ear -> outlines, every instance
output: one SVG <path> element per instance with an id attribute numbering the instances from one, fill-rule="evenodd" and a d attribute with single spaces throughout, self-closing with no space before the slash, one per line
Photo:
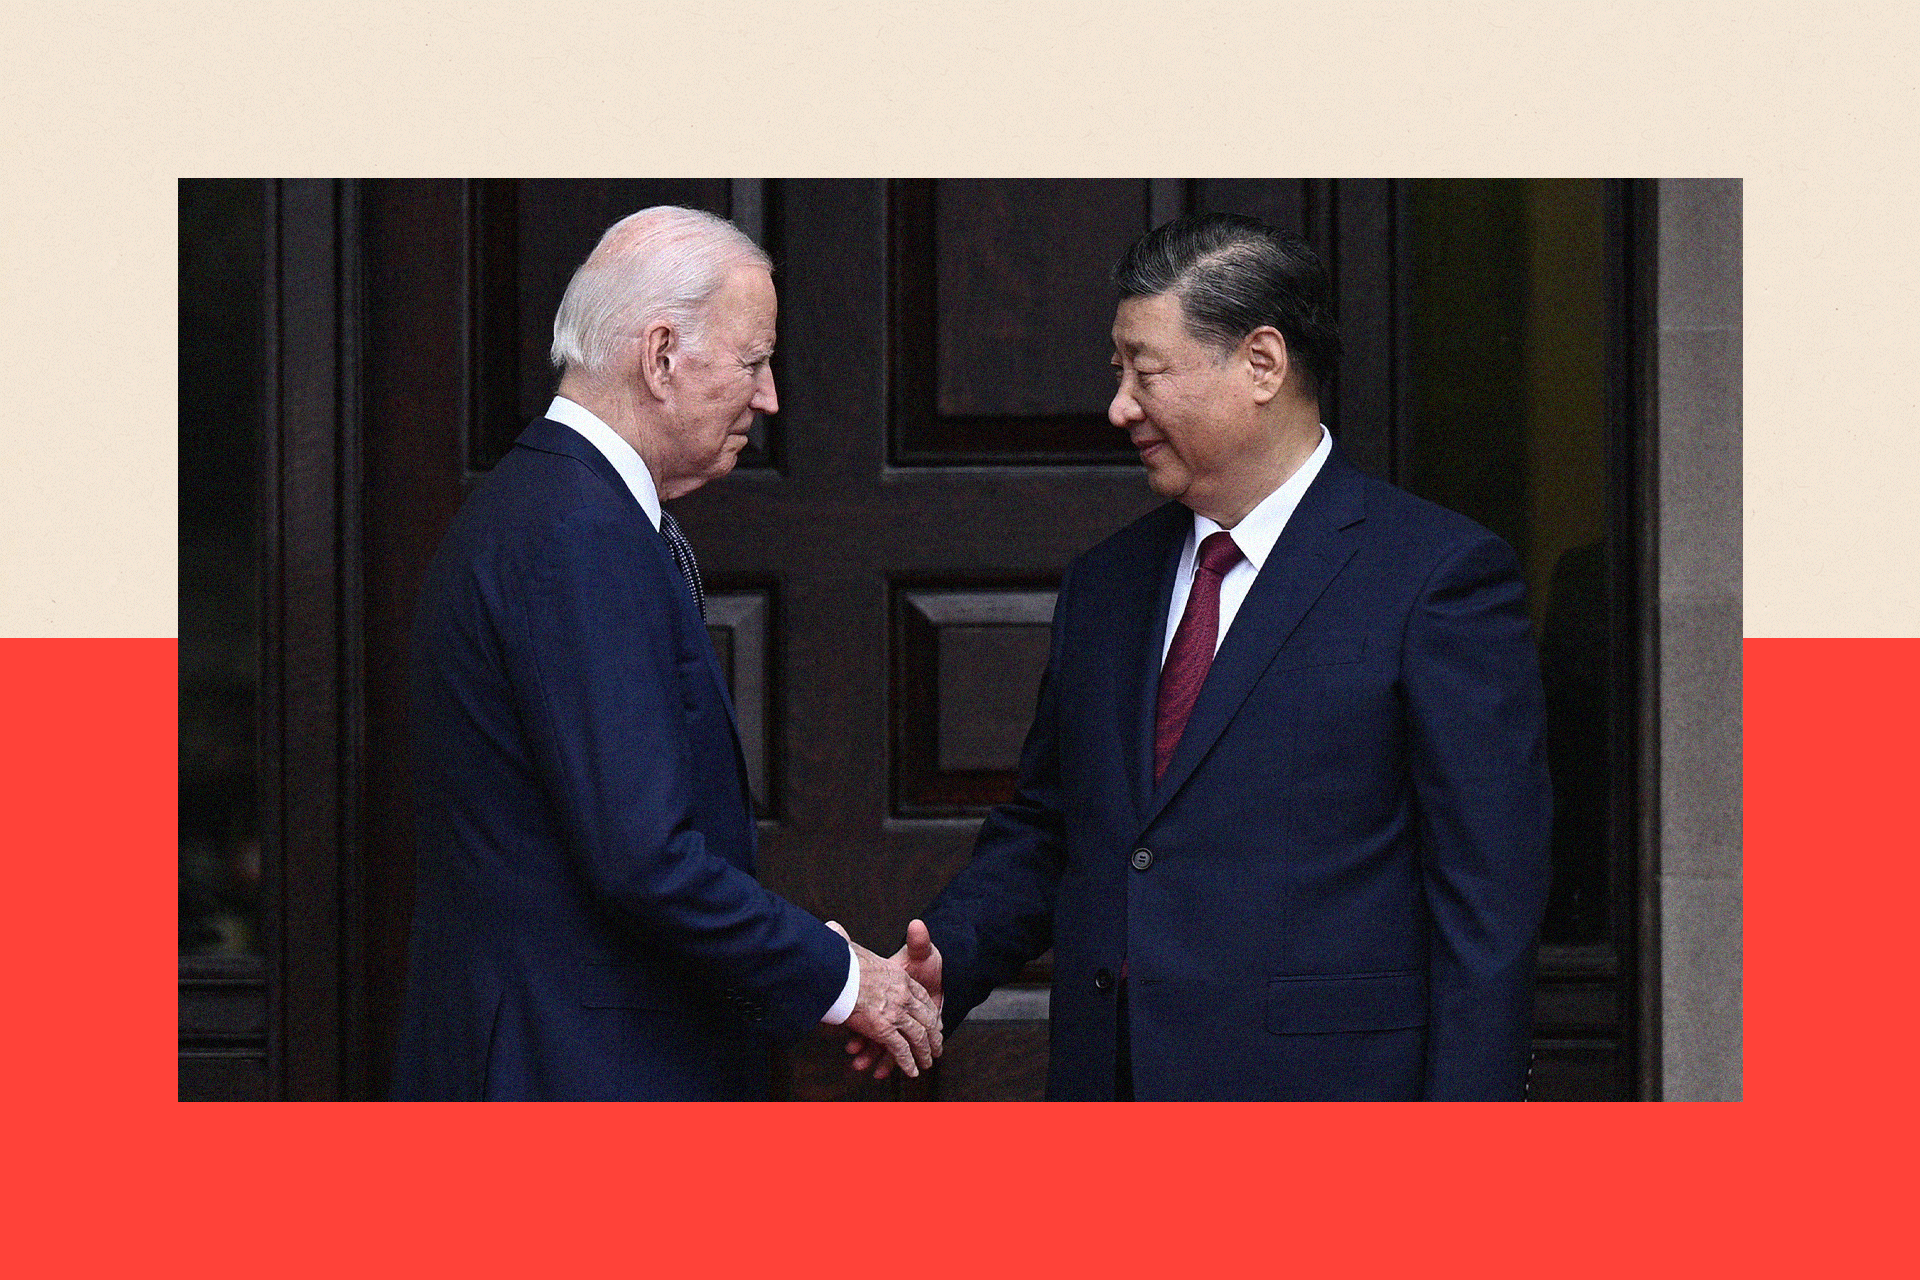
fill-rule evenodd
<path id="1" fill-rule="evenodd" d="M 1272 326 L 1260 326 L 1243 340 L 1244 358 L 1250 371 L 1255 402 L 1264 405 L 1276 396 L 1285 382 L 1290 368 L 1290 360 L 1284 337 Z"/>
<path id="2" fill-rule="evenodd" d="M 665 323 L 657 322 L 648 327 L 637 340 L 638 345 L 639 379 L 657 399 L 666 399 L 669 393 L 675 364 L 679 355 L 679 346 L 673 329 Z"/>

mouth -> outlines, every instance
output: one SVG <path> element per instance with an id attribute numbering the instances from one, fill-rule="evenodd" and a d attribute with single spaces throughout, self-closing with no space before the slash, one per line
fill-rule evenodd
<path id="1" fill-rule="evenodd" d="M 1135 439 L 1130 442 L 1138 453 L 1140 458 L 1144 463 L 1151 460 L 1164 451 L 1165 443 L 1164 439 L 1158 438 L 1151 439 Z"/>

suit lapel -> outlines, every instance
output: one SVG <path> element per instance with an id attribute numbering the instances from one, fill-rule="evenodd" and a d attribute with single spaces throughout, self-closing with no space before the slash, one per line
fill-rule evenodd
<path id="1" fill-rule="evenodd" d="M 1326 461 L 1272 549 L 1220 647 L 1165 774 L 1144 807 L 1143 824 L 1152 822 L 1207 754 L 1302 618 L 1359 548 L 1358 526 L 1366 518 L 1360 476 L 1335 451 Z M 1158 674 L 1157 649 L 1153 683 L 1147 696 L 1146 739 L 1150 744 Z M 1159 612 L 1163 629 L 1168 597 L 1163 595 Z M 1144 777 L 1151 778 L 1150 748 Z"/>
<path id="2" fill-rule="evenodd" d="M 1117 669 L 1123 674 L 1114 706 L 1122 718 L 1120 737 L 1130 797 L 1136 814 L 1144 815 L 1151 795 L 1155 709 L 1168 612 L 1181 556 L 1192 527 L 1191 511 L 1178 503 L 1168 503 L 1155 513 L 1156 525 L 1148 531 L 1150 553 L 1133 561 L 1134 575 L 1122 585 L 1124 606 L 1113 613 L 1124 621 L 1117 636 Z"/>
<path id="3" fill-rule="evenodd" d="M 642 527 L 638 535 L 662 561 L 674 582 L 685 581 L 662 534 L 655 527 L 617 469 L 593 443 L 567 425 L 543 418 L 530 424 L 517 439 L 515 444 L 568 457 L 583 463 L 631 507 Z M 733 732 L 736 758 L 740 768 L 743 794 L 747 793 L 745 764 L 739 748 L 739 727 L 718 656 L 707 637 L 690 590 L 679 593 L 684 622 L 690 621 L 703 638 L 695 648 L 701 653 Z"/>

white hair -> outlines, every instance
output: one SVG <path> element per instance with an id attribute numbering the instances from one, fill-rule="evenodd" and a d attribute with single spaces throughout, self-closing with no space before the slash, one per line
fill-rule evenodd
<path id="1" fill-rule="evenodd" d="M 699 347 L 703 306 L 734 269 L 747 264 L 771 270 L 771 263 L 763 250 L 731 223 L 707 212 L 674 206 L 655 206 L 630 215 L 611 226 L 571 279 L 555 316 L 551 361 L 557 367 L 599 374 L 613 362 L 623 342 L 657 319 L 669 323 L 685 346 Z"/>

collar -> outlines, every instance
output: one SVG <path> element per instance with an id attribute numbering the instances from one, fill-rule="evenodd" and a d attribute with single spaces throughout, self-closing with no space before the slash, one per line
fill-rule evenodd
<path id="1" fill-rule="evenodd" d="M 655 484 L 642 458 L 633 448 L 594 413 L 565 397 L 555 396 L 545 413 L 545 418 L 572 428 L 598 449 L 621 476 L 657 531 L 661 524 L 661 506 Z"/>
<path id="2" fill-rule="evenodd" d="M 1263 568 L 1264 562 L 1308 488 L 1331 453 L 1331 436 L 1322 423 L 1320 443 L 1307 460 L 1280 486 L 1249 511 L 1231 531 L 1234 541 L 1256 572 Z M 1193 513 L 1193 547 L 1223 527 L 1207 517 Z"/>

